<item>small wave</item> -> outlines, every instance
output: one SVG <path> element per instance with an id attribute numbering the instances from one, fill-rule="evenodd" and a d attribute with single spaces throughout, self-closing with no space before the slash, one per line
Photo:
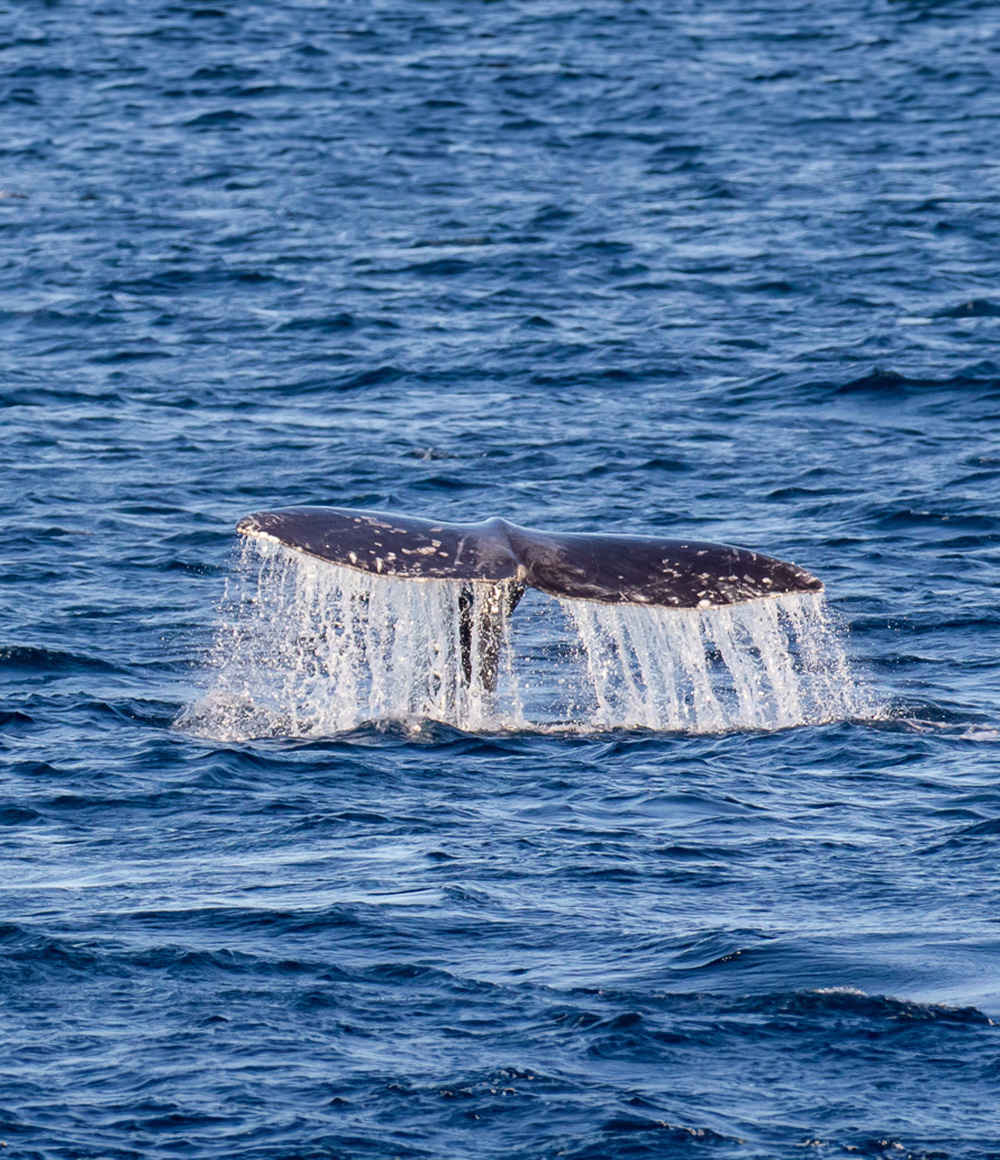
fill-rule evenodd
<path id="1" fill-rule="evenodd" d="M 870 994 L 852 987 L 828 987 L 751 997 L 740 1003 L 738 1009 L 754 1014 L 811 1016 L 817 1018 L 852 1016 L 865 1021 L 878 1021 L 890 1024 L 941 1024 L 993 1026 L 993 1021 L 976 1007 L 954 1007 Z"/>
<path id="2" fill-rule="evenodd" d="M 175 358 L 174 353 L 168 350 L 156 348 L 152 346 L 146 349 L 128 348 L 115 350 L 89 356 L 87 361 L 95 365 L 116 365 L 143 362 L 154 360 Z"/>
<path id="3" fill-rule="evenodd" d="M 461 248 L 487 246 L 494 245 L 493 239 L 488 236 L 465 237 L 417 240 L 412 243 L 412 249 L 432 247 L 448 248 L 452 247 Z"/>
<path id="4" fill-rule="evenodd" d="M 44 408 L 77 404 L 93 406 L 102 405 L 112 408 L 117 407 L 127 407 L 127 400 L 119 393 L 99 390 L 90 391 L 68 387 L 34 386 L 12 388 L 0 394 L 0 408 L 39 407 Z"/>
<path id="5" fill-rule="evenodd" d="M 0 728 L 4 729 L 33 724 L 35 719 L 28 714 L 18 710 L 4 710 L 0 712 Z"/>
<path id="6" fill-rule="evenodd" d="M 620 1133 L 647 1133 L 655 1137 L 656 1144 L 662 1145 L 668 1142 L 688 1143 L 695 1141 L 706 1143 L 721 1143 L 744 1144 L 742 1139 L 722 1134 L 710 1128 L 692 1127 L 671 1123 L 665 1120 L 653 1120 L 635 1116 L 621 1115 L 612 1118 L 602 1125 L 600 1131 L 611 1134 Z M 565 1154 L 573 1157 L 596 1156 L 600 1154 L 594 1146 L 588 1146 L 582 1150 Z"/>
<path id="7" fill-rule="evenodd" d="M 200 268 L 177 267 L 166 269 L 150 277 L 142 278 L 114 280 L 105 284 L 102 290 L 114 294 L 122 293 L 140 296 L 151 295 L 171 295 L 191 289 L 210 289 L 226 285 L 240 285 L 249 286 L 279 283 L 283 280 L 280 276 L 258 269 L 224 265 L 213 265 Z"/>
<path id="8" fill-rule="evenodd" d="M 972 299 L 940 312 L 938 316 L 946 318 L 973 318 L 1000 317 L 1000 302 L 986 299 Z"/>
<path id="9" fill-rule="evenodd" d="M 22 646 L 0 646 L 0 669 L 7 668 L 38 672 L 71 672 L 78 671 L 121 672 L 117 666 L 94 656 L 49 649 L 44 647 Z"/>
<path id="10" fill-rule="evenodd" d="M 293 332 L 339 333 L 345 331 L 354 329 L 357 325 L 355 317 L 347 312 L 340 312 L 335 314 L 315 316 L 299 316 L 282 323 L 276 328 L 278 333 Z"/>
<path id="11" fill-rule="evenodd" d="M 26 926 L 10 923 L 0 926 L 0 960 L 5 960 L 8 967 L 27 968 L 27 973 L 33 976 L 39 972 L 59 976 L 66 971 L 91 973 L 100 972 L 106 965 L 106 957 L 102 948 L 94 944 L 46 934 Z"/>
<path id="12" fill-rule="evenodd" d="M 40 819 L 41 815 L 32 808 L 11 805 L 0 807 L 0 825 L 7 826 L 23 825 Z"/>
<path id="13" fill-rule="evenodd" d="M 253 115 L 237 110 L 227 108 L 204 113 L 183 122 L 186 127 L 197 128 L 226 127 L 235 127 L 254 120 Z"/>
<path id="14" fill-rule="evenodd" d="M 989 850 L 995 846 L 995 840 L 1000 833 L 1000 818 L 993 818 L 961 827 L 944 840 L 922 848 L 916 852 L 925 856 L 948 852 L 968 857 L 980 843 L 984 843 Z"/>
<path id="15" fill-rule="evenodd" d="M 904 395 L 915 392 L 952 391 L 961 388 L 969 388 L 988 391 L 991 395 L 1000 393 L 1000 367 L 987 360 L 967 368 L 946 379 L 914 378 L 889 368 L 876 367 L 865 375 L 834 388 L 834 395 L 870 394 L 874 396 Z"/>

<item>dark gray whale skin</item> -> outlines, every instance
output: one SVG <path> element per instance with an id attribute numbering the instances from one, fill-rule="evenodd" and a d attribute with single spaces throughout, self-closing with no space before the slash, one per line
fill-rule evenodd
<path id="1" fill-rule="evenodd" d="M 396 578 L 461 580 L 467 583 L 509 583 L 519 597 L 526 585 L 556 596 L 607 603 L 680 609 L 702 609 L 734 605 L 773 596 L 822 591 L 822 582 L 798 566 L 744 549 L 716 544 L 642 536 L 545 532 L 522 528 L 499 518 L 471 524 L 448 523 L 389 513 L 306 505 L 250 514 L 236 526 L 242 535 L 275 539 L 290 548 L 345 567 Z"/>

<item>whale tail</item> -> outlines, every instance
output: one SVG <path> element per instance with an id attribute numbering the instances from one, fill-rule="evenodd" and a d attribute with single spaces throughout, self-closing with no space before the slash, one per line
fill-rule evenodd
<path id="1" fill-rule="evenodd" d="M 822 591 L 822 582 L 796 565 L 744 549 L 717 544 L 643 536 L 543 532 L 519 527 L 499 518 L 472 524 L 448 523 L 386 513 L 327 507 L 302 506 L 251 514 L 237 524 L 239 534 L 267 540 L 344 567 L 399 579 L 461 581 L 457 610 L 464 680 L 472 682 L 474 654 L 477 658 L 483 688 L 495 691 L 504 623 L 529 586 L 560 598 L 674 609 L 710 609 L 786 595 Z"/>

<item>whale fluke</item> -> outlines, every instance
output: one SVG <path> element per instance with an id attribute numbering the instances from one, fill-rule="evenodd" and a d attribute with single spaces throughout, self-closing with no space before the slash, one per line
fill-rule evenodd
<path id="1" fill-rule="evenodd" d="M 547 533 L 523 528 L 499 518 L 472 524 L 448 523 L 386 513 L 305 505 L 249 515 L 236 526 L 241 534 L 271 541 L 343 567 L 397 579 L 459 581 L 456 608 L 462 671 L 467 686 L 476 674 L 484 690 L 496 692 L 506 619 L 530 586 L 557 597 L 605 603 L 681 609 L 709 609 L 791 594 L 822 591 L 822 582 L 795 565 L 736 547 L 642 536 Z"/>
<path id="2" fill-rule="evenodd" d="M 744 549 L 717 544 L 643 536 L 543 532 L 519 527 L 500 518 L 472 524 L 448 523 L 386 513 L 304 505 L 253 514 L 242 519 L 236 527 L 242 535 L 274 540 L 288 547 L 344 567 L 392 577 L 417 580 L 440 579 L 504 585 L 510 589 L 513 607 L 527 586 L 555 596 L 607 603 L 683 609 L 710 609 L 776 596 L 822 591 L 822 582 L 799 566 Z"/>

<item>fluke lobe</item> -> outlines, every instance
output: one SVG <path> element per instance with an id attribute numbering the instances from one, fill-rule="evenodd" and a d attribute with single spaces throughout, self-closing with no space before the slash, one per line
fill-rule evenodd
<path id="1" fill-rule="evenodd" d="M 380 575 L 416 580 L 445 579 L 471 583 L 508 583 L 516 590 L 531 586 L 554 596 L 610 603 L 682 609 L 704 609 L 743 603 L 761 598 L 822 590 L 822 582 L 798 566 L 744 549 L 708 543 L 641 536 L 543 532 L 520 527 L 499 518 L 472 524 L 447 523 L 387 513 L 314 506 L 302 506 L 252 514 L 239 521 L 237 531 L 248 536 L 274 540 L 288 547 L 338 565 Z"/>

